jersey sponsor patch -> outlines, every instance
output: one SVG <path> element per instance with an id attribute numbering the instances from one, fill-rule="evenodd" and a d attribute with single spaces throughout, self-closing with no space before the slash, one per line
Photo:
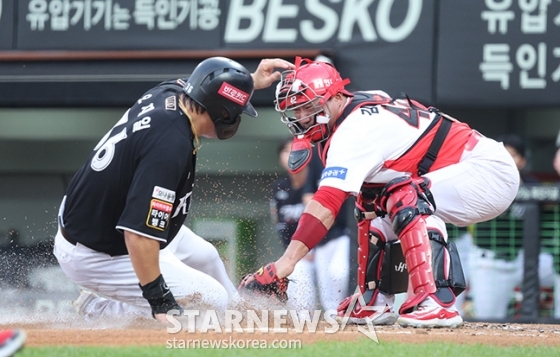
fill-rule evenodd
<path id="1" fill-rule="evenodd" d="M 244 106 L 249 99 L 249 94 L 237 88 L 226 82 L 223 82 L 222 85 L 218 91 L 218 95 L 219 94 L 234 102 Z"/>
<path id="2" fill-rule="evenodd" d="M 147 226 L 162 231 L 164 231 L 166 228 L 170 219 L 170 215 L 173 207 L 172 204 L 156 199 L 152 199 L 150 203 L 150 208 L 146 223 Z"/>
<path id="3" fill-rule="evenodd" d="M 342 167 L 328 167 L 323 170 L 321 176 L 321 180 L 325 179 L 326 178 L 337 178 L 343 180 L 345 180 L 347 172 L 347 169 Z"/>
<path id="4" fill-rule="evenodd" d="M 175 201 L 176 193 L 173 191 L 159 186 L 155 186 L 152 195 L 153 198 L 159 199 L 170 203 L 174 203 Z"/>
<path id="5" fill-rule="evenodd" d="M 165 99 L 165 110 L 170 110 L 175 111 L 177 107 L 177 105 L 176 96 L 170 96 Z"/>

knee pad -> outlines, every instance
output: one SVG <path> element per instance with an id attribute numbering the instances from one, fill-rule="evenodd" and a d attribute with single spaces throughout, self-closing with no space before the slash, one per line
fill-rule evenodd
<path id="1" fill-rule="evenodd" d="M 381 209 L 389 214 L 395 232 L 401 241 L 403 258 L 395 256 L 398 251 L 394 245 L 370 246 L 369 232 L 364 231 L 366 227 L 363 219 L 358 223 L 359 261 L 358 281 L 364 292 L 368 288 L 379 288 L 380 283 L 385 282 L 382 286 L 384 292 L 400 292 L 403 284 L 393 285 L 393 278 L 398 279 L 402 277 L 399 273 L 404 272 L 405 260 L 415 293 L 421 291 L 432 294 L 436 290 L 431 265 L 431 249 L 423 216 L 434 214 L 431 207 L 435 207 L 431 193 L 426 194 L 429 190 L 430 181 L 426 178 L 418 179 L 403 176 L 394 179 L 387 183 L 376 200 Z M 392 260 L 403 259 L 398 262 L 403 271 L 393 270 Z M 384 260 L 388 266 L 387 270 L 383 269 Z M 383 270 L 388 277 L 381 279 Z M 387 249 L 392 255 L 385 255 Z"/>
<path id="2" fill-rule="evenodd" d="M 404 176 L 395 178 L 386 184 L 380 196 L 380 206 L 388 213 L 392 223 L 393 231 L 398 235 L 406 262 L 414 295 L 435 293 L 436 289 L 434 278 L 432 271 L 431 249 L 424 217 L 433 214 L 435 203 L 429 190 L 430 182 L 427 178 L 412 179 L 411 177 Z"/>
<path id="3" fill-rule="evenodd" d="M 394 179 L 388 182 L 383 189 L 380 195 L 380 207 L 388 213 L 393 225 L 393 231 L 400 237 L 401 233 L 407 229 L 410 225 L 413 225 L 419 216 L 433 215 L 435 208 L 435 202 L 429 189 L 430 183 L 428 178 L 413 179 L 410 177 L 403 176 Z"/>

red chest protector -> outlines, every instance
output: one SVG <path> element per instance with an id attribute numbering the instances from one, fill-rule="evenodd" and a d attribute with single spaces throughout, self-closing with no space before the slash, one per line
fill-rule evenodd
<path id="1" fill-rule="evenodd" d="M 427 107 L 416 101 L 407 98 L 399 100 L 399 106 L 393 105 L 397 99 L 375 94 L 360 92 L 354 92 L 353 97 L 333 126 L 331 135 L 326 141 L 319 143 L 318 149 L 322 162 L 326 166 L 326 158 L 332 136 L 340 124 L 354 111 L 365 106 L 373 106 L 378 105 L 408 121 L 416 121 L 420 118 L 428 118 L 432 112 L 437 114 L 430 124 L 410 148 L 396 160 L 386 163 L 385 167 L 400 171 L 412 172 L 413 177 L 421 176 L 430 171 L 458 162 L 464 147 L 472 133 L 471 127 L 440 113 L 438 109 L 433 107 Z M 295 138 L 292 147 L 289 162 L 290 171 L 298 172 L 305 167 L 311 158 L 311 148 L 314 143 L 307 136 Z M 437 157 L 441 149 L 446 153 L 445 157 Z"/>
<path id="2" fill-rule="evenodd" d="M 450 161 L 458 161 L 463 148 L 471 133 L 471 129 L 465 124 L 448 119 L 433 107 L 427 107 L 416 101 L 407 98 L 399 100 L 399 106 L 392 105 L 398 100 L 376 94 L 359 92 L 354 94 L 354 98 L 345 109 L 333 127 L 333 133 L 340 124 L 355 110 L 365 106 L 379 105 L 409 122 L 416 122 L 421 118 L 429 118 L 431 112 L 437 114 L 430 124 L 411 147 L 396 160 L 386 163 L 385 167 L 401 171 L 407 171 L 412 173 L 414 177 L 422 175 L 438 167 L 444 166 Z M 326 164 L 326 157 L 332 136 L 325 143 L 320 145 L 319 150 L 323 163 Z M 447 149 L 447 161 L 441 160 L 436 163 L 441 148 Z M 453 141 L 447 140 L 450 133 L 455 137 Z M 449 155 L 450 151 L 454 153 Z"/>

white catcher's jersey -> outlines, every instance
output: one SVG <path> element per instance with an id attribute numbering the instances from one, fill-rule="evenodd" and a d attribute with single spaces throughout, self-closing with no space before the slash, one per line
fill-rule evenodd
<path id="1" fill-rule="evenodd" d="M 417 166 L 428 147 L 429 142 L 422 144 L 419 139 L 430 125 L 437 114 L 426 110 L 419 110 L 413 113 L 405 99 L 393 101 L 390 105 L 364 105 L 352 111 L 342 122 L 332 136 L 328 150 L 326 168 L 323 174 L 321 185 L 331 186 L 347 192 L 357 193 L 364 182 L 373 183 L 386 183 L 395 177 L 404 176 L 416 176 Z M 438 154 L 438 162 L 446 162 L 455 163 L 459 161 L 458 148 L 462 150 L 472 131 L 467 125 L 458 122 L 456 127 L 449 135 L 457 135 L 457 140 L 456 146 L 449 138 Z M 388 97 L 386 93 L 379 91 L 371 91 L 366 93 Z M 432 138 L 436 130 L 431 130 Z"/>
<path id="2" fill-rule="evenodd" d="M 427 131 L 437 114 L 429 110 L 410 108 L 408 101 L 404 98 L 381 105 L 373 103 L 360 105 L 346 116 L 338 119 L 339 124 L 326 144 L 325 165 L 320 184 L 356 195 L 364 183 L 386 183 L 395 177 L 406 176 L 418 177 L 418 165 L 425 155 L 437 131 L 438 123 Z M 425 176 L 431 179 L 431 189 L 437 205 L 436 214 L 446 222 L 462 226 L 494 218 L 509 206 L 517 193 L 519 182 L 519 173 L 512 159 L 501 143 L 484 137 L 464 123 L 453 121 L 450 129 L 431 168 Z M 385 92 L 372 91 L 365 94 L 389 97 Z M 355 93 L 354 102 L 359 95 L 364 96 L 364 92 Z"/>

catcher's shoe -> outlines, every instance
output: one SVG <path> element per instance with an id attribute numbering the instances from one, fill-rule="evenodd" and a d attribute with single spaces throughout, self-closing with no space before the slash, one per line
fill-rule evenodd
<path id="1" fill-rule="evenodd" d="M 80 294 L 77 299 L 72 302 L 72 304 L 78 314 L 82 316 L 86 316 L 87 314 L 87 308 L 88 306 L 91 302 L 99 297 L 98 295 L 91 291 L 82 289 L 81 291 L 80 289 Z"/>
<path id="2" fill-rule="evenodd" d="M 394 296 L 389 297 L 382 294 L 375 293 L 370 299 L 366 306 L 362 307 L 358 299 L 359 295 L 358 293 L 344 299 L 339 305 L 337 309 L 337 315 L 335 318 L 338 322 L 342 322 L 347 316 L 348 320 L 347 323 L 358 324 L 365 324 L 370 322 L 374 325 L 392 325 L 397 321 L 397 316 L 393 309 L 394 300 Z M 367 292 L 364 294 L 365 299 Z M 352 309 L 350 312 L 347 310 Z"/>
<path id="3" fill-rule="evenodd" d="M 410 313 L 403 314 L 399 316 L 397 323 L 403 326 L 422 327 L 430 328 L 437 327 L 444 327 L 455 328 L 463 324 L 463 320 L 455 307 L 445 308 L 438 304 L 435 300 L 429 297 L 418 305 L 418 309 Z"/>
<path id="4" fill-rule="evenodd" d="M 25 343 L 26 339 L 26 333 L 22 330 L 15 329 L 13 330 L 4 330 L 0 331 L 0 357 L 15 355 L 14 354 L 18 351 L 22 349 Z"/>

